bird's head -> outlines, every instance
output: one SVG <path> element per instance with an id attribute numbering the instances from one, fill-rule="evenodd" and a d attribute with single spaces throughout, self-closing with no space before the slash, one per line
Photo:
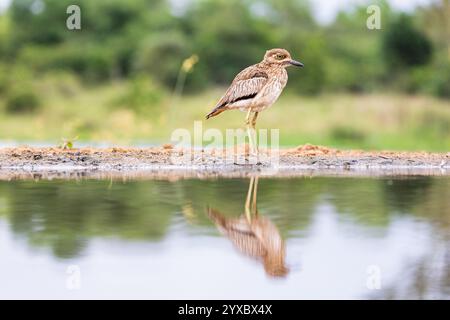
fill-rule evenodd
<path id="1" fill-rule="evenodd" d="M 290 54 L 287 50 L 278 48 L 274 49 L 273 49 L 266 51 L 263 62 L 264 62 L 271 65 L 276 65 L 284 67 L 291 66 L 291 65 L 299 67 L 304 67 L 303 63 L 300 62 L 292 59 Z"/>

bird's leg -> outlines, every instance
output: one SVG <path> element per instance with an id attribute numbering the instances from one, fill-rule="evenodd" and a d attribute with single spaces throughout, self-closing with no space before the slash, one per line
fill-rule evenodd
<path id="1" fill-rule="evenodd" d="M 252 124 L 252 128 L 255 129 L 257 117 L 258 117 L 259 112 L 255 112 L 252 119 L 252 123 L 250 124 Z"/>
<path id="2" fill-rule="evenodd" d="M 251 220 L 251 211 L 250 204 L 252 195 L 252 191 L 255 177 L 251 177 L 246 199 L 245 206 L 245 211 L 247 220 L 250 224 Z"/>
<path id="3" fill-rule="evenodd" d="M 253 189 L 253 202 L 252 206 L 253 206 L 254 215 L 257 216 L 258 212 L 257 207 L 257 195 L 258 181 L 258 177 L 255 177 Z"/>
<path id="4" fill-rule="evenodd" d="M 252 119 L 251 124 L 253 130 L 254 130 L 256 136 L 256 122 L 259 112 L 255 112 Z M 254 148 L 256 152 L 257 155 L 259 151 L 258 150 L 258 142 L 256 140 L 258 139 L 255 139 L 255 143 Z"/>
<path id="5" fill-rule="evenodd" d="M 246 123 L 247 132 L 249 140 L 250 152 L 250 153 L 254 153 L 254 149 L 253 136 L 251 128 L 251 123 L 250 119 L 251 113 L 252 112 L 250 108 L 247 114 L 245 123 Z"/>
<path id="6" fill-rule="evenodd" d="M 250 108 L 247 113 L 245 123 L 247 127 L 250 123 L 250 116 L 252 111 L 251 110 Z"/>

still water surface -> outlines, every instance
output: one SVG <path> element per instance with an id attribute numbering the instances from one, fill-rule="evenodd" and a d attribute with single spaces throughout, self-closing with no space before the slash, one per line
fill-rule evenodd
<path id="1" fill-rule="evenodd" d="M 221 179 L 164 181 L 160 180 L 130 181 L 107 180 L 0 181 L 0 298 L 176 298 L 289 299 L 332 298 L 390 299 L 395 298 L 450 298 L 450 179 L 439 177 L 383 178 L 262 178 L 256 179 Z"/>

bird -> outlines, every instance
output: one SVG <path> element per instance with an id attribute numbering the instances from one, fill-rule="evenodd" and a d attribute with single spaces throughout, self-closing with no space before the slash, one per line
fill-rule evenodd
<path id="1" fill-rule="evenodd" d="M 258 177 L 252 177 L 250 181 L 245 208 L 245 215 L 235 218 L 230 218 L 215 209 L 208 208 L 208 216 L 214 223 L 220 232 L 224 234 L 235 246 L 241 252 L 246 255 L 261 261 L 267 274 L 273 277 L 284 277 L 288 274 L 289 270 L 285 262 L 285 244 L 276 226 L 267 218 L 259 215 L 256 205 L 256 201 Z"/>
<path id="2" fill-rule="evenodd" d="M 216 116 L 227 110 L 238 109 L 242 111 L 247 111 L 245 123 L 252 153 L 258 154 L 258 150 L 256 145 L 253 141 L 252 134 L 255 129 L 258 114 L 272 105 L 277 100 L 287 83 L 288 77 L 286 67 L 291 66 L 304 67 L 303 63 L 292 59 L 291 55 L 286 49 L 276 48 L 267 50 L 262 61 L 246 68 L 238 73 L 225 93 L 216 104 L 212 111 L 206 115 L 206 119 Z"/>

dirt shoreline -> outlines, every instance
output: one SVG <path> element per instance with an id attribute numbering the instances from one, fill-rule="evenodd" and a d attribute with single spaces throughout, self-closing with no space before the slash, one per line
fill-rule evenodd
<path id="1" fill-rule="evenodd" d="M 370 176 L 407 175 L 430 175 L 445 176 L 450 175 L 450 153 L 376 151 L 340 150 L 320 146 L 308 145 L 275 151 L 270 154 L 267 150 L 261 150 L 261 163 L 256 164 L 256 159 L 248 156 L 247 146 L 224 150 L 215 149 L 195 150 L 191 155 L 187 149 L 174 149 L 170 144 L 161 147 L 141 148 L 85 148 L 64 150 L 60 148 L 38 148 L 34 147 L 0 148 L 0 180 L 39 178 L 77 178 L 81 177 L 100 178 L 128 177 L 134 179 L 149 178 L 228 177 L 243 177 L 256 174 L 271 176 Z"/>

